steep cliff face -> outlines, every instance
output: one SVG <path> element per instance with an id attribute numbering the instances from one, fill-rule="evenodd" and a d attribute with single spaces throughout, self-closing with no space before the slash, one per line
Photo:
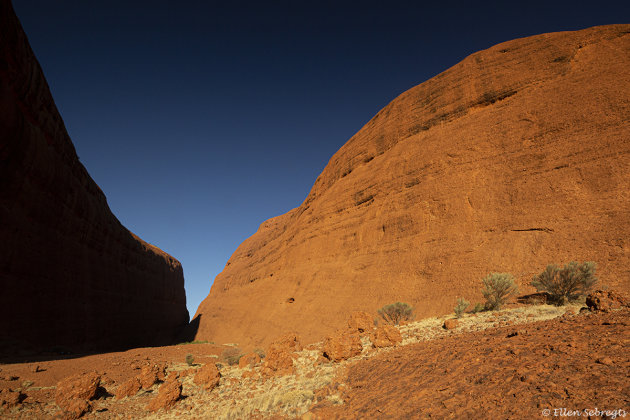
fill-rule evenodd
<path id="1" fill-rule="evenodd" d="M 25 349 L 44 349 L 61 346 L 75 350 L 92 350 L 169 343 L 188 321 L 182 267 L 176 259 L 130 233 L 110 211 L 103 193 L 80 162 L 56 107 L 41 69 L 8 0 L 0 0 L 0 281 L 0 352 L 7 353 Z"/>
<path id="2" fill-rule="evenodd" d="M 263 346 L 280 331 L 297 330 L 309 343 L 342 324 L 351 310 L 373 311 L 387 303 L 403 300 L 415 306 L 418 317 L 449 313 L 459 296 L 481 301 L 480 278 L 493 271 L 514 273 L 525 292 L 532 277 L 550 263 L 596 260 L 601 281 L 628 291 L 630 283 L 630 25 L 612 25 L 571 32 L 545 34 L 506 42 L 472 55 L 450 69 L 400 95 L 376 115 L 332 157 L 302 206 L 262 224 L 257 232 L 238 247 L 198 310 L 198 338 Z"/>

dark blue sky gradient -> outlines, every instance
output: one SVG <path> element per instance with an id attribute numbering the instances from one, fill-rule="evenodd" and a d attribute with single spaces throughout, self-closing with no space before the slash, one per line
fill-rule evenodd
<path id="1" fill-rule="evenodd" d="M 133 232 L 178 258 L 184 266 L 188 304 L 191 316 L 236 247 L 256 231 L 261 222 L 300 205 L 332 155 L 379 110 L 404 91 L 440 73 L 472 53 L 507 40 L 547 32 L 581 29 L 595 25 L 630 22 L 630 2 L 495 2 L 425 2 L 226 1 L 14 0 L 14 6 L 48 81 L 58 107 L 81 160 L 106 195 L 113 213 Z"/>

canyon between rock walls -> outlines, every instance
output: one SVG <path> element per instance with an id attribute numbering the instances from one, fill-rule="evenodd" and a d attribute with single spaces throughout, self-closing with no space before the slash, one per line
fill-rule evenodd
<path id="1" fill-rule="evenodd" d="M 295 331 L 307 342 L 315 342 L 342 325 L 353 310 L 373 313 L 385 304 L 401 301 L 414 305 L 417 319 L 451 312 L 457 297 L 481 302 L 481 279 L 490 272 L 514 273 L 522 293 L 535 291 L 528 283 L 550 263 L 562 264 L 572 261 L 596 261 L 601 284 L 624 291 L 630 290 L 630 42 L 630 25 L 609 25 L 572 32 L 551 33 L 509 41 L 470 55 L 457 65 L 400 95 L 371 119 L 330 160 L 303 203 L 286 214 L 268 220 L 234 252 L 195 315 L 196 339 L 261 348 L 285 331 Z"/>
<path id="2" fill-rule="evenodd" d="M 142 240 L 126 229 L 110 211 L 105 196 L 80 162 L 57 109 L 44 76 L 9 1 L 1 0 L 0 5 L 0 213 L 0 275 L 2 283 L 0 298 L 0 354 L 13 356 L 31 351 L 76 352 L 170 344 L 188 323 L 182 266 L 176 259 Z"/>

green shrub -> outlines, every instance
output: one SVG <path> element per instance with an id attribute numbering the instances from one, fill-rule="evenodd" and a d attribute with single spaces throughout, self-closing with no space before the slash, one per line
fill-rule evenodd
<path id="1" fill-rule="evenodd" d="M 476 303 L 474 307 L 471 312 L 474 313 L 482 312 L 485 308 L 484 304 L 480 303 Z"/>
<path id="2" fill-rule="evenodd" d="M 187 354 L 185 358 L 185 360 L 189 367 L 194 365 L 194 356 L 191 354 Z"/>
<path id="3" fill-rule="evenodd" d="M 378 310 L 378 314 L 387 322 L 391 324 L 398 325 L 402 321 L 410 320 L 413 319 L 413 308 L 409 304 L 400 302 L 395 303 L 383 306 L 382 308 Z"/>
<path id="4" fill-rule="evenodd" d="M 550 301 L 558 305 L 562 305 L 575 300 L 584 295 L 594 286 L 597 281 L 595 274 L 596 264 L 593 262 L 585 262 L 581 264 L 573 261 L 561 268 L 552 264 L 548 266 L 542 273 L 534 277 L 531 283 L 537 290 L 547 292 L 550 296 Z"/>
<path id="5" fill-rule="evenodd" d="M 462 298 L 457 299 L 457 304 L 454 308 L 454 311 L 456 318 L 461 318 L 461 317 L 470 304 L 471 303 Z"/>
<path id="6" fill-rule="evenodd" d="M 240 349 L 236 347 L 231 347 L 224 350 L 223 349 L 222 356 L 223 360 L 229 365 L 231 366 L 237 364 L 243 355 Z"/>
<path id="7" fill-rule="evenodd" d="M 500 309 L 510 296 L 518 293 L 518 289 L 511 274 L 507 273 L 491 273 L 483 279 L 484 288 L 482 290 L 482 294 L 486 300 L 485 309 L 490 310 L 496 310 Z"/>

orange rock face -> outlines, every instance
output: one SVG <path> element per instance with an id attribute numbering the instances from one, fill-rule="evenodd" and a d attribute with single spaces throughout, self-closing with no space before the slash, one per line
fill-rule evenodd
<path id="1" fill-rule="evenodd" d="M 512 272 L 523 292 L 533 291 L 528 282 L 549 263 L 563 264 L 572 260 L 597 262 L 599 279 L 622 290 L 630 289 L 628 270 L 630 263 L 630 87 L 630 25 L 610 25 L 573 32 L 552 33 L 506 42 L 472 55 L 446 71 L 400 95 L 376 115 L 333 156 L 301 206 L 263 223 L 255 234 L 240 245 L 217 278 L 196 315 L 201 316 L 197 338 L 259 346 L 283 330 L 294 330 L 310 343 L 341 327 L 352 311 L 374 312 L 384 305 L 399 301 L 414 305 L 417 318 L 450 313 L 458 297 L 481 301 L 481 279 L 490 272 Z"/>
<path id="2" fill-rule="evenodd" d="M 0 298 L 0 353 L 15 354 L 25 349 L 44 350 L 61 346 L 75 351 L 168 344 L 188 321 L 182 267 L 176 259 L 130 233 L 110 211 L 105 196 L 80 162 L 54 102 L 43 74 L 8 0 L 2 0 L 0 10 L 0 274 L 3 283 Z"/>

